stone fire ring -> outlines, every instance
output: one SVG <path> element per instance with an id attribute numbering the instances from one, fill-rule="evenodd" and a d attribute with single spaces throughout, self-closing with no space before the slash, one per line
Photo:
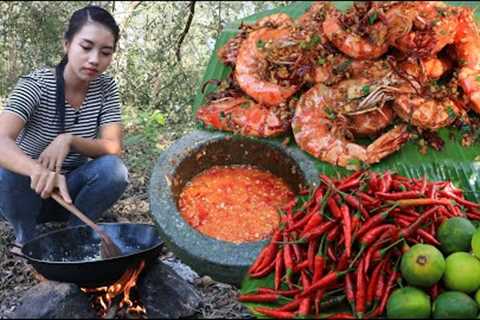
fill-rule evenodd
<path id="1" fill-rule="evenodd" d="M 160 235 L 174 254 L 198 273 L 202 275 L 207 275 L 216 280 L 221 282 L 239 285 L 244 277 L 248 268 L 253 262 L 260 251 L 268 242 L 267 240 L 237 244 L 212 238 L 204 235 L 192 228 L 181 216 L 177 207 L 179 195 L 186 183 L 199 173 L 215 165 L 250 164 L 269 171 L 285 180 L 296 193 L 301 186 L 318 186 L 318 173 L 312 160 L 298 148 L 288 148 L 276 141 L 271 140 L 249 138 L 220 132 L 213 132 L 196 130 L 179 139 L 160 155 L 154 167 L 150 181 L 149 192 L 150 209 L 154 220 L 159 229 Z"/>

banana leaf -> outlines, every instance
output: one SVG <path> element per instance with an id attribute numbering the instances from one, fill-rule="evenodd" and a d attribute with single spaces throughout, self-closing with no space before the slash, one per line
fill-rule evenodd
<path id="1" fill-rule="evenodd" d="M 410 141 L 394 154 L 384 159 L 380 163 L 370 166 L 371 170 L 379 171 L 390 170 L 411 178 L 418 178 L 424 176 L 431 180 L 451 180 L 455 186 L 463 189 L 466 198 L 472 201 L 480 202 L 480 144 L 475 144 L 469 147 L 462 147 L 460 143 L 461 132 L 453 128 L 442 128 L 438 133 L 445 142 L 444 148 L 439 152 L 429 148 L 426 154 L 420 153 L 419 148 L 415 142 Z M 217 50 L 223 46 L 229 39 L 237 34 L 241 23 L 253 23 L 263 17 L 276 13 L 283 12 L 295 19 L 302 15 L 313 2 L 309 1 L 299 1 L 291 5 L 258 13 L 227 25 L 217 39 L 214 52 L 213 52 L 201 83 L 203 84 L 212 79 L 222 80 L 227 78 L 232 69 L 222 64 L 217 57 Z M 246 277 L 241 286 L 241 293 L 246 293 L 258 287 L 273 287 L 273 275 L 260 279 L 253 279 Z M 332 176 L 342 176 L 351 172 L 347 170 L 321 161 L 309 156 L 315 164 L 319 172 Z M 205 95 L 216 90 L 216 86 L 210 84 L 205 86 L 205 90 L 203 93 L 200 85 L 195 97 L 193 108 L 194 112 L 205 103 Z M 448 5 L 476 7 L 480 6 L 480 1 L 447 1 Z M 341 10 L 345 10 L 351 6 L 352 1 L 338 1 L 334 4 Z M 289 148 L 298 148 L 291 136 Z M 480 11 L 475 10 L 475 19 L 480 22 Z M 251 308 L 261 304 L 247 303 L 247 307 Z M 265 317 L 252 311 L 259 318 Z M 200 129 L 211 130 L 206 128 L 199 124 Z M 273 304 L 262 304 L 266 306 L 273 306 Z M 284 136 L 276 139 L 283 140 Z M 320 316 L 328 316 L 327 313 Z M 346 312 L 350 308 L 345 308 Z M 258 138 L 253 139 L 264 140 Z"/>

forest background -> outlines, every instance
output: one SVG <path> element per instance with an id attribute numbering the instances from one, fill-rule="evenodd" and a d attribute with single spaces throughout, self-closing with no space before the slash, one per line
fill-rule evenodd
<path id="1" fill-rule="evenodd" d="M 110 11 L 120 26 L 121 37 L 112 64 L 107 72 L 113 75 L 120 89 L 125 131 L 125 156 L 131 170 L 150 174 L 150 170 L 160 151 L 164 149 L 174 140 L 180 137 L 195 126 L 192 104 L 218 36 L 227 24 L 261 11 L 287 5 L 294 1 L 246 1 L 242 2 L 216 1 L 165 2 L 161 1 L 102 1 L 48 2 L 32 1 L 28 2 L 0 2 L 0 111 L 19 77 L 43 66 L 53 66 L 59 62 L 63 54 L 62 44 L 63 34 L 72 12 L 89 4 L 99 5 Z"/>

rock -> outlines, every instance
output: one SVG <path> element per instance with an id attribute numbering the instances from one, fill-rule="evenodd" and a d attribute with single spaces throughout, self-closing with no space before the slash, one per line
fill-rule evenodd
<path id="1" fill-rule="evenodd" d="M 201 302 L 200 296 L 194 287 L 179 276 L 171 268 L 157 259 L 149 268 L 144 270 L 138 281 L 138 290 L 141 301 L 146 309 L 148 318 L 182 318 L 191 316 L 195 313 Z M 9 318 L 30 318 L 53 319 L 71 318 L 75 319 L 86 318 L 97 318 L 95 311 L 90 305 L 91 296 L 81 292 L 77 285 L 52 281 L 44 281 L 28 290 L 20 300 L 16 309 L 5 316 Z"/>
<path id="2" fill-rule="evenodd" d="M 30 318 L 53 319 L 72 318 L 76 319 L 85 318 L 96 318 L 95 311 L 89 305 L 89 296 L 81 292 L 79 287 L 73 284 L 50 281 L 44 281 L 29 289 L 25 295 L 20 299 L 20 303 L 12 313 L 7 315 L 7 317 L 16 319 L 19 318 Z"/>
<path id="3" fill-rule="evenodd" d="M 141 300 L 145 307 L 149 318 L 182 318 L 191 316 L 195 314 L 201 302 L 201 298 L 195 287 L 191 285 L 179 276 L 168 266 L 158 261 L 152 268 L 139 282 L 139 289 Z"/>

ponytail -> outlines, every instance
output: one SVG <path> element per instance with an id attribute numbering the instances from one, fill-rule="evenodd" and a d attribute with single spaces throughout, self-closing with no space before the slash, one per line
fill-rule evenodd
<path id="1" fill-rule="evenodd" d="M 68 61 L 67 55 L 65 54 L 60 63 L 55 67 L 56 75 L 56 114 L 58 115 L 59 127 L 60 134 L 64 133 L 65 127 L 65 84 L 63 75 L 65 67 Z"/>

